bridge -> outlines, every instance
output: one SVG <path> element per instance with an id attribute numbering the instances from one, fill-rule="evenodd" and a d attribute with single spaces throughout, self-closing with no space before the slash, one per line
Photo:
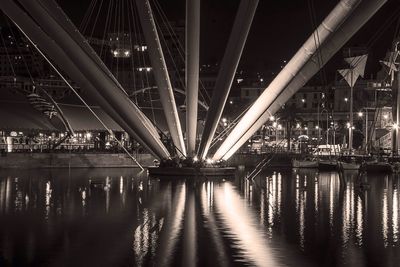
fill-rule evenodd
<path id="1" fill-rule="evenodd" d="M 77 84 L 88 92 L 91 98 L 117 123 L 131 136 L 157 158 L 168 159 L 175 155 L 181 158 L 199 159 L 216 161 L 227 160 L 303 86 L 308 82 L 388 0 L 341 0 L 321 23 L 287 64 L 238 121 L 214 154 L 210 156 L 210 148 L 223 112 L 257 7 L 259 0 L 241 0 L 219 71 L 210 104 L 201 104 L 208 111 L 200 142 L 196 141 L 199 94 L 200 9 L 200 0 L 186 0 L 186 32 L 185 61 L 186 129 L 182 129 L 175 98 L 175 92 L 182 93 L 182 90 L 175 90 L 171 83 L 152 9 L 149 0 L 139 0 L 135 1 L 148 50 L 158 92 L 175 151 L 169 151 L 162 142 L 157 127 L 129 97 L 121 84 L 113 75 L 90 45 L 88 41 L 79 31 L 54 0 L 1 0 L 0 7 L 72 90 L 79 95 L 69 83 L 64 73 Z"/>

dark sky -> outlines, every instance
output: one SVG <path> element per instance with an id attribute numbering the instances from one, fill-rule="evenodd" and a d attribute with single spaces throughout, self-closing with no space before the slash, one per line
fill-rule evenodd
<path id="1" fill-rule="evenodd" d="M 308 7 L 308 2 L 313 1 L 317 18 L 319 24 L 322 20 L 340 0 L 261 0 L 260 1 L 239 68 L 267 72 L 278 71 L 283 60 L 289 60 L 311 34 L 313 29 Z M 201 0 L 202 10 L 201 57 L 202 63 L 212 63 L 221 61 L 240 0 Z M 362 46 L 369 42 L 371 38 L 382 26 L 388 17 L 395 12 L 399 15 L 400 0 L 389 0 L 381 10 L 350 41 L 346 46 Z M 397 20 L 391 26 L 382 32 L 382 36 L 370 50 L 371 55 L 368 63 L 367 72 L 372 73 L 376 72 L 379 68 L 378 60 L 382 58 L 390 46 L 395 33 Z M 91 0 L 80 0 L 78 5 L 75 1 L 67 0 L 58 0 L 66 12 L 73 20 L 78 25 L 88 7 Z M 158 0 L 170 20 L 184 20 L 185 0 Z M 333 72 L 342 64 L 341 54 L 339 53 L 327 66 L 328 71 Z"/>

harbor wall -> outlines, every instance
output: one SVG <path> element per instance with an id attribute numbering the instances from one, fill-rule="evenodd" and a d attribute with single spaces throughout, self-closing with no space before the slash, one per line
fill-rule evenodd
<path id="1" fill-rule="evenodd" d="M 121 153 L 43 153 L 3 153 L 0 157 L 0 168 L 76 168 L 101 168 L 124 167 L 137 167 L 137 165 L 127 154 Z M 146 167 L 155 165 L 153 164 L 154 157 L 149 154 L 139 154 L 135 156 L 139 163 Z"/>
<path id="2" fill-rule="evenodd" d="M 121 168 L 126 167 L 137 167 L 137 165 L 126 153 L 42 153 L 2 153 L 0 156 L 0 168 L 86 168 L 110 168 L 117 167 Z M 231 166 L 242 166 L 251 167 L 256 165 L 268 155 L 266 154 L 234 154 L 227 163 Z M 275 167 L 290 167 L 292 159 L 298 157 L 298 154 L 276 153 L 270 163 L 270 166 Z M 144 167 L 155 166 L 153 161 L 155 158 L 150 154 L 137 154 L 135 156 L 139 163 Z"/>

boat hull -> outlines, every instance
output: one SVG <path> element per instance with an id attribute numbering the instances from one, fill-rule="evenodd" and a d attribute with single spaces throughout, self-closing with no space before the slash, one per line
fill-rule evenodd
<path id="1" fill-rule="evenodd" d="M 293 168 L 318 168 L 318 163 L 317 161 L 303 160 L 293 160 L 292 165 Z"/>
<path id="2" fill-rule="evenodd" d="M 343 170 L 359 170 L 361 165 L 362 164 L 356 163 L 339 161 L 338 164 L 340 169 Z"/>
<path id="3" fill-rule="evenodd" d="M 393 171 L 391 164 L 384 162 L 367 162 L 365 165 L 365 171 L 372 173 L 392 173 Z"/>
<path id="4" fill-rule="evenodd" d="M 318 163 L 318 169 L 321 170 L 329 171 L 333 170 L 337 170 L 337 161 L 335 160 L 320 160 Z"/>

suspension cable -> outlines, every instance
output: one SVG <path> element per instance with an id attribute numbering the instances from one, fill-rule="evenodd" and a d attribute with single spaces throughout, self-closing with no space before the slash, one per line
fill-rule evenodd
<path id="1" fill-rule="evenodd" d="M 57 68 L 41 50 L 25 33 L 18 25 L 17 26 L 29 41 L 37 50 L 43 57 L 53 69 L 61 78 L 67 85 L 75 94 L 78 98 L 86 107 L 107 131 L 110 135 L 126 153 L 138 166 L 141 170 L 144 170 L 143 166 L 137 161 L 135 157 L 133 157 L 125 147 L 116 137 L 113 131 L 109 128 L 107 126 L 99 117 L 87 103 L 79 94 L 77 91 Z"/>

